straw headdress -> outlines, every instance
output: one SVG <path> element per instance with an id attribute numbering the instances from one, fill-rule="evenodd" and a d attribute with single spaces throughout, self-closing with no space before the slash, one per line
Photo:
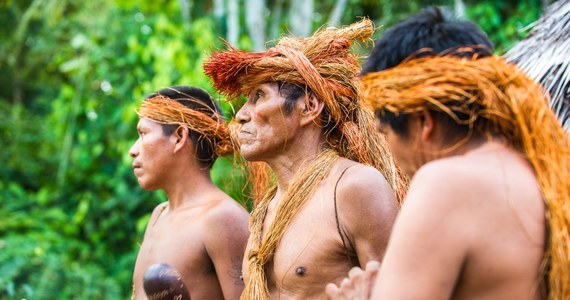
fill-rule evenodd
<path id="1" fill-rule="evenodd" d="M 214 52 L 212 56 L 204 65 L 205 73 L 212 78 L 214 86 L 223 94 L 232 99 L 248 94 L 258 85 L 271 82 L 282 82 L 306 87 L 322 101 L 331 119 L 332 129 L 325 132 L 327 146 L 317 159 L 295 176 L 289 187 L 280 198 L 273 221 L 262 240 L 262 229 L 268 204 L 275 195 L 275 184 L 269 181 L 271 174 L 266 164 L 256 161 L 250 171 L 250 177 L 253 181 L 254 199 L 257 205 L 252 215 L 250 226 L 250 243 L 252 250 L 246 254 L 249 268 L 249 273 L 242 299 L 268 299 L 269 295 L 265 273 L 265 265 L 271 258 L 284 232 L 300 208 L 309 198 L 340 156 L 377 168 L 391 185 L 398 198 L 402 199 L 407 183 L 406 179 L 396 167 L 385 140 L 375 130 L 373 112 L 360 100 L 359 59 L 350 49 L 352 42 L 369 40 L 375 28 L 370 20 L 364 19 L 344 28 L 328 28 L 317 31 L 313 36 L 306 38 L 282 37 L 276 45 L 265 52 L 252 53 L 239 50 L 227 45 L 227 50 Z"/>
<path id="2" fill-rule="evenodd" d="M 230 131 L 223 118 L 218 111 L 209 107 L 200 100 L 188 95 L 184 98 L 178 98 L 174 100 L 160 94 L 156 94 L 144 100 L 137 112 L 141 118 L 147 118 L 157 123 L 171 125 L 179 125 L 184 126 L 200 135 L 200 138 L 206 138 L 213 146 L 213 150 L 216 157 L 228 155 L 234 152 L 234 147 L 230 137 Z M 191 101 L 201 109 L 193 109 L 183 104 L 186 101 Z"/>
<path id="3" fill-rule="evenodd" d="M 544 268 L 548 281 L 549 299 L 570 299 L 570 180 L 570 144 L 568 136 L 549 107 L 546 95 L 540 86 L 513 65 L 496 56 L 477 59 L 470 59 L 444 56 L 442 57 L 417 59 L 406 62 L 394 68 L 364 76 L 364 97 L 378 112 L 387 111 L 397 114 L 404 114 L 418 112 L 425 108 L 446 113 L 458 122 L 466 120 L 457 115 L 468 116 L 467 124 L 481 135 L 498 135 L 516 149 L 523 153 L 534 169 L 546 206 L 546 218 L 550 232 L 548 237 Z"/>

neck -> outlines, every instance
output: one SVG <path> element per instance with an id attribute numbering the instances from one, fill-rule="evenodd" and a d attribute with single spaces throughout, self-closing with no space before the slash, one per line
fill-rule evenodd
<path id="1" fill-rule="evenodd" d="M 210 176 L 210 170 L 206 167 L 180 165 L 179 170 L 173 170 L 166 185 L 163 189 L 167 196 L 169 204 L 169 209 L 174 210 L 189 205 L 197 204 L 208 199 L 207 194 L 217 191 L 217 187 L 213 183 Z"/>
<path id="2" fill-rule="evenodd" d="M 452 156 L 458 155 L 462 155 L 470 151 L 479 147 L 483 144 L 490 140 L 480 136 L 477 135 L 469 137 L 468 139 L 462 137 L 460 138 L 455 138 L 451 139 L 443 137 L 437 139 L 429 145 L 423 150 L 423 155 L 426 162 Z"/>
<path id="3" fill-rule="evenodd" d="M 462 155 L 479 147 L 486 142 L 490 141 L 480 136 L 474 136 L 469 139 L 470 140 L 464 141 L 459 141 L 454 145 L 450 145 L 447 147 L 449 150 L 448 154 L 445 156 L 458 155 Z"/>
<path id="4" fill-rule="evenodd" d="M 288 188 L 292 182 L 302 169 L 312 162 L 324 149 L 322 140 L 318 138 L 312 139 L 300 139 L 305 142 L 288 147 L 287 151 L 281 153 L 275 157 L 266 161 L 276 175 L 278 187 L 278 192 L 279 192 Z M 317 141 L 308 145 L 306 141 Z"/>

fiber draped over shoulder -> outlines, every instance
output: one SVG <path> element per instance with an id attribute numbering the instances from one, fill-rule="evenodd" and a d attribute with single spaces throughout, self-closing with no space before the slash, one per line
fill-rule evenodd
<path id="1" fill-rule="evenodd" d="M 458 123 L 468 125 L 482 135 L 497 135 L 524 154 L 534 169 L 547 208 L 546 217 L 550 233 L 548 237 L 545 258 L 548 281 L 549 299 L 570 299 L 570 180 L 570 146 L 569 137 L 549 107 L 547 96 L 541 87 L 513 65 L 496 56 L 474 59 L 445 56 L 411 60 L 391 69 L 365 75 L 363 79 L 363 98 L 381 114 L 385 111 L 400 114 L 412 113 L 427 109 L 446 113 Z M 468 116 L 461 118 L 457 115 Z"/>

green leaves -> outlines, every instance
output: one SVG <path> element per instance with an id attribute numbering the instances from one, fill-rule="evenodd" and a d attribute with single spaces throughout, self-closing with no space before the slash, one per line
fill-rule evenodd
<path id="1" fill-rule="evenodd" d="M 522 29 L 540 17 L 542 1 L 536 0 L 531 1 L 513 2 L 482 1 L 478 1 L 468 6 L 467 14 L 469 18 L 477 24 L 484 30 L 495 45 L 496 52 L 500 55 L 513 46 L 516 41 L 521 40 L 528 34 Z"/>

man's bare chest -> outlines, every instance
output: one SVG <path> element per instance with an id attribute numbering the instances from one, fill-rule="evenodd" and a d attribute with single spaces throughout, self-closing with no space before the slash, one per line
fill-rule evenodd
<path id="1" fill-rule="evenodd" d="M 168 263 L 172 265 L 190 266 L 190 265 L 201 266 L 209 259 L 204 244 L 204 239 L 203 226 L 189 222 L 183 225 L 178 222 L 164 222 L 167 220 L 160 220 L 154 224 L 149 224 L 146 234 L 139 251 L 138 260 L 142 265 L 148 267 L 153 264 L 160 263 Z M 179 270 L 181 273 L 185 270 Z"/>
<path id="2" fill-rule="evenodd" d="M 353 265 L 354 256 L 351 250 L 343 244 L 340 233 L 340 225 L 334 207 L 333 199 L 321 197 L 309 201 L 297 214 L 286 229 L 266 270 L 270 281 L 275 283 L 275 288 L 282 289 L 299 289 L 316 287 L 320 288 L 328 282 L 335 281 L 337 277 L 345 276 Z M 276 214 L 274 210 L 268 210 L 264 224 L 264 236 L 269 228 L 269 224 L 280 216 Z"/>

